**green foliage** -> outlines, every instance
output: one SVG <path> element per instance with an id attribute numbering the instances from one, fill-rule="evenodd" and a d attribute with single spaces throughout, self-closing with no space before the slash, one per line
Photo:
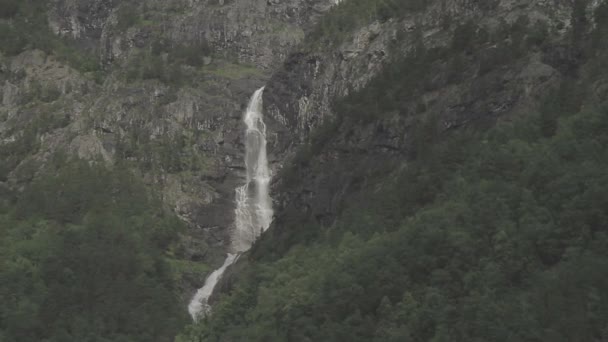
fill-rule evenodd
<path id="1" fill-rule="evenodd" d="M 170 52 L 170 58 L 174 61 L 186 64 L 191 66 L 198 67 L 202 67 L 204 64 L 204 57 L 211 55 L 211 49 L 208 43 L 204 40 L 201 42 L 190 44 L 180 44 L 171 48 L 169 52 Z"/>
<path id="2" fill-rule="evenodd" d="M 0 39 L 3 43 L 1 49 L 2 52 L 8 55 L 15 55 L 23 51 L 27 45 L 27 40 L 19 32 L 19 30 L 9 23 L 4 22 L 0 22 Z"/>
<path id="3" fill-rule="evenodd" d="M 156 79 L 164 83 L 177 86 L 182 86 L 186 80 L 187 76 L 182 69 L 182 63 L 188 63 L 182 60 L 171 59 L 167 61 L 163 59 L 154 46 L 150 49 L 136 51 L 129 59 L 124 74 L 127 82 L 135 82 L 141 80 L 147 80 Z"/>
<path id="4" fill-rule="evenodd" d="M 569 80 L 562 82 L 559 88 L 548 96 L 541 105 L 540 112 L 540 125 L 543 135 L 547 137 L 553 136 L 557 129 L 559 118 L 569 113 L 578 112 L 582 105 L 583 96 L 585 88 L 583 84 L 577 83 L 576 80 L 570 79 Z"/>
<path id="5" fill-rule="evenodd" d="M 466 51 L 470 53 L 474 46 L 476 36 L 478 27 L 474 23 L 473 21 L 469 21 L 464 24 L 457 27 L 454 33 L 452 40 L 452 49 L 455 51 L 462 52 Z"/>
<path id="6" fill-rule="evenodd" d="M 529 46 L 541 46 L 548 40 L 549 34 L 547 25 L 540 21 L 537 21 L 533 26 L 530 32 L 528 33 L 527 42 Z"/>
<path id="7" fill-rule="evenodd" d="M 423 46 L 404 58 L 388 65 L 379 76 L 372 80 L 369 86 L 359 91 L 353 92 L 343 100 L 335 104 L 336 111 L 343 117 L 362 122 L 370 122 L 376 119 L 381 115 L 389 115 L 396 112 L 402 115 L 410 114 L 409 101 L 421 91 L 420 84 L 424 84 L 428 81 L 432 71 L 431 67 L 440 57 L 442 49 L 436 50 L 427 50 Z"/>
<path id="8" fill-rule="evenodd" d="M 572 40 L 574 44 L 579 44 L 587 30 L 589 22 L 586 14 L 586 10 L 590 0 L 573 0 L 573 7 L 571 16 L 572 28 L 571 35 L 572 33 Z"/>
<path id="9" fill-rule="evenodd" d="M 426 0 L 350 0 L 346 1 L 342 1 L 321 18 L 313 31 L 307 37 L 308 42 L 336 44 L 340 42 L 352 31 L 376 20 L 384 21 L 394 18 L 399 18 L 405 14 L 423 10 L 429 5 L 430 1 Z"/>
<path id="10" fill-rule="evenodd" d="M 167 4 L 154 3 L 147 1 L 131 0 L 121 2 L 116 10 L 117 18 L 115 29 L 119 31 L 124 32 L 133 27 L 148 27 L 152 29 L 147 31 L 158 33 L 157 19 L 168 12 L 171 12 L 175 14 L 183 14 L 183 3 L 180 2 Z"/>
<path id="11" fill-rule="evenodd" d="M 20 1 L 16 0 L 0 0 L 0 18 L 3 19 L 8 19 L 12 18 L 18 14 L 19 12 L 19 5 Z"/>
<path id="12" fill-rule="evenodd" d="M 52 164 L 60 166 L 37 178 L 0 216 L 0 300 L 3 304 L 0 309 L 0 335 L 8 341 L 169 341 L 187 319 L 175 293 L 172 272 L 162 253 L 176 238 L 181 226 L 178 220 L 164 211 L 159 203 L 149 197 L 143 185 L 126 170 L 110 170 L 81 161 L 67 161 L 61 158 Z"/>
<path id="13" fill-rule="evenodd" d="M 426 105 L 423 101 L 412 106 L 412 101 L 423 93 L 444 85 L 462 82 L 465 75 L 480 76 L 499 70 L 503 66 L 513 64 L 526 55 L 529 49 L 538 48 L 546 41 L 548 33 L 545 25 L 538 23 L 531 27 L 526 17 L 521 17 L 512 24 L 504 22 L 490 32 L 471 21 L 458 26 L 455 30 L 449 48 L 440 48 L 426 49 L 420 36 L 415 41 L 413 50 L 404 57 L 399 56 L 388 64 L 365 88 L 352 92 L 346 97 L 336 102 L 334 108 L 340 117 L 362 123 L 369 123 L 380 118 L 396 114 L 404 116 L 411 116 L 426 112 Z M 571 111 L 575 109 L 570 107 L 566 110 Z"/>
<path id="14" fill-rule="evenodd" d="M 73 42 L 56 36 L 49 30 L 46 16 L 47 2 L 43 0 L 31 0 L 25 1 L 3 0 L 0 4 L 0 18 L 10 16 L 11 20 L 0 22 L 0 51 L 10 56 L 19 54 L 27 49 L 39 49 L 56 56 L 61 60 L 65 61 L 78 71 L 100 73 L 100 64 L 97 58 L 90 52 L 76 48 Z"/>
<path id="15" fill-rule="evenodd" d="M 118 20 L 117 29 L 123 31 L 133 26 L 140 20 L 140 16 L 141 10 L 135 3 L 131 2 L 124 2 L 119 8 L 117 12 L 118 14 Z"/>
<path id="16" fill-rule="evenodd" d="M 596 25 L 596 29 L 593 33 L 591 46 L 595 47 L 604 51 L 608 50 L 608 42 L 604 39 L 608 31 L 608 3 L 601 3 L 597 8 L 594 14 L 594 21 Z"/>
<path id="17" fill-rule="evenodd" d="M 166 133 L 156 138 L 151 140 L 149 134 L 145 130 L 139 129 L 133 129 L 129 135 L 125 137 L 117 137 L 116 144 L 116 153 L 119 163 L 128 163 L 127 160 L 135 161 L 138 168 L 146 172 L 150 171 L 155 172 L 169 173 L 173 174 L 183 172 L 205 172 L 209 166 L 209 161 L 199 149 L 199 145 L 204 138 L 204 134 L 200 131 L 193 134 L 172 134 Z"/>
<path id="18" fill-rule="evenodd" d="M 127 82 L 133 82 L 138 80 L 155 79 L 163 80 L 167 74 L 165 68 L 165 64 L 159 55 L 152 54 L 147 50 L 136 52 L 130 59 L 126 68 L 125 75 Z"/>
<path id="19" fill-rule="evenodd" d="M 0 146 L 0 158 L 4 162 L 0 164 L 0 182 L 6 181 L 9 174 L 11 172 L 28 157 L 38 152 L 40 145 L 40 138 L 43 134 L 58 128 L 65 127 L 69 122 L 69 117 L 66 115 L 55 115 L 47 113 L 36 114 L 24 127 L 16 128 L 14 133 L 15 139 L 12 141 L 4 143 Z M 41 94 L 35 95 L 49 100 L 57 94 L 52 90 L 41 90 Z"/>

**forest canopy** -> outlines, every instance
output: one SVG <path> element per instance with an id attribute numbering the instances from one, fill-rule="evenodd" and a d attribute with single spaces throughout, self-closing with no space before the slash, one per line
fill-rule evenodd
<path id="1" fill-rule="evenodd" d="M 163 253 L 175 239 L 183 224 L 163 209 L 159 201 L 149 194 L 143 184 L 130 171 L 119 169 L 110 170 L 102 166 L 78 160 L 65 160 L 58 156 L 61 160 L 55 162 L 60 168 L 50 170 L 28 186 L 22 193 L 5 197 L 12 198 L 0 207 L 0 333 L 0 341 L 166 341 L 172 339 L 186 320 L 185 310 L 180 306 L 170 270 Z"/>

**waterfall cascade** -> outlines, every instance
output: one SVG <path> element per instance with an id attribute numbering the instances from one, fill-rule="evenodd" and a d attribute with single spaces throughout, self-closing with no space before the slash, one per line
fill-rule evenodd
<path id="1" fill-rule="evenodd" d="M 205 314 L 209 312 L 210 308 L 207 302 L 208 299 L 211 295 L 215 286 L 227 267 L 233 263 L 236 259 L 237 255 L 229 253 L 223 264 L 220 268 L 214 271 L 206 278 L 205 283 L 203 287 L 199 289 L 189 304 L 188 309 L 192 317 L 196 320 L 197 316 L 201 314 Z"/>
<path id="2" fill-rule="evenodd" d="M 272 201 L 269 194 L 270 173 L 268 165 L 266 147 L 266 129 L 261 112 L 262 102 L 262 95 L 264 88 L 260 88 L 253 95 L 246 112 L 244 120 L 247 125 L 245 147 L 246 184 L 236 189 L 236 197 L 237 205 L 235 211 L 235 224 L 236 228 L 232 236 L 232 248 L 235 253 L 247 251 L 262 232 L 268 228 L 272 220 L 273 213 L 272 206 Z"/>
<path id="3" fill-rule="evenodd" d="M 270 225 L 273 216 L 272 201 L 270 196 L 269 185 L 271 178 L 267 157 L 266 146 L 266 128 L 262 114 L 262 97 L 264 86 L 254 93 L 245 112 L 244 121 L 246 125 L 245 140 L 245 152 L 246 182 L 243 186 L 236 188 L 235 228 L 231 235 L 231 249 L 234 254 L 228 254 L 224 264 L 208 276 L 203 287 L 198 290 L 189 305 L 188 310 L 194 320 L 209 313 L 211 308 L 207 301 L 213 292 L 214 288 L 226 269 L 238 259 L 238 254 L 249 250 L 255 241 Z"/>

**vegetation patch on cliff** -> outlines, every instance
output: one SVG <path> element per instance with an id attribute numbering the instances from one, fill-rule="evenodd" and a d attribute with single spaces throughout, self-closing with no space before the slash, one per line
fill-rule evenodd
<path id="1" fill-rule="evenodd" d="M 39 49 L 56 56 L 61 60 L 68 62 L 74 68 L 85 73 L 92 72 L 95 77 L 100 77 L 95 73 L 100 73 L 101 67 L 98 58 L 91 53 L 77 48 L 74 43 L 69 40 L 58 37 L 52 33 L 48 26 L 46 13 L 47 9 L 47 1 L 39 0 L 22 1 L 18 0 L 3 0 L 0 4 L 0 35 L 0 52 L 10 56 L 16 55 L 28 49 Z"/>
<path id="2" fill-rule="evenodd" d="M 382 21 L 386 21 L 392 18 L 399 18 L 406 14 L 423 10 L 433 2 L 425 0 L 349 0 L 347 1 L 342 1 L 331 9 L 327 14 L 323 16 L 313 30 L 307 37 L 307 42 L 327 43 L 331 45 L 336 45 L 348 36 L 354 30 L 365 26 L 377 20 Z"/>

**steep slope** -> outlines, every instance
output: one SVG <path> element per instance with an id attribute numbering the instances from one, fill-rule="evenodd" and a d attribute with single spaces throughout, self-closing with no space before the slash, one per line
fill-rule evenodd
<path id="1" fill-rule="evenodd" d="M 266 109 L 275 119 L 276 138 L 273 153 L 287 157 L 274 188 L 277 207 L 274 224 L 223 285 L 224 291 L 210 320 L 191 327 L 184 340 L 227 341 L 335 341 L 520 341 L 600 341 L 606 338 L 607 314 L 606 231 L 608 224 L 605 168 L 608 161 L 606 141 L 606 34 L 608 6 L 600 2 L 493 2 L 494 6 L 482 6 L 472 1 L 443 1 L 417 9 L 411 23 L 399 16 L 361 28 L 356 24 L 353 31 L 324 46 L 323 36 L 311 34 L 303 44 L 306 50 L 293 55 L 269 84 L 265 99 Z M 348 3 L 342 3 L 327 18 L 352 17 Z M 390 45 L 382 43 L 402 28 L 412 27 Z M 446 10 L 458 20 L 441 23 L 440 10 Z M 353 44 L 361 44 L 355 54 L 346 53 Z M 297 131 L 300 144 L 287 139 Z"/>
<path id="2" fill-rule="evenodd" d="M 60 152 L 83 159 L 100 161 L 109 166 L 123 166 L 132 170 L 190 227 L 174 252 L 184 265 L 183 300 L 187 300 L 206 275 L 194 261 L 220 266 L 229 243 L 228 231 L 233 228 L 234 188 L 245 181 L 241 115 L 248 98 L 255 89 L 264 84 L 272 70 L 303 37 L 305 31 L 333 2 L 322 0 L 277 2 L 255 1 L 126 1 L 44 0 L 20 1 L 4 0 L 0 21 L 0 36 L 4 42 L 0 48 L 0 92 L 2 99 L 0 110 L 0 148 L 4 161 L 0 167 L 0 186 L 14 190 L 23 189 L 47 167 L 55 153 Z"/>
<path id="3" fill-rule="evenodd" d="M 355 174 L 360 171 L 378 172 L 376 165 L 386 165 L 386 171 L 405 165 L 421 153 L 420 139 L 432 141 L 433 136 L 461 127 L 488 127 L 499 121 L 538 111 L 541 104 L 552 91 L 571 92 L 578 67 L 583 63 L 580 49 L 581 31 L 590 29 L 586 19 L 574 27 L 573 8 L 569 3 L 555 3 L 555 8 L 536 2 L 518 6 L 509 1 L 499 2 L 489 7 L 466 1 L 434 2 L 418 12 L 405 12 L 405 18 L 397 17 L 384 23 L 389 26 L 381 30 L 379 22 L 369 25 L 377 30 L 370 42 L 369 26 L 351 33 L 351 41 L 325 46 L 314 35 L 305 45 L 326 47 L 326 54 L 313 50 L 287 61 L 284 69 L 273 75 L 267 91 L 266 110 L 279 124 L 275 153 L 283 160 L 292 160 L 279 181 L 292 178 L 294 168 L 298 176 L 307 178 L 291 196 L 290 190 L 277 183 L 277 191 L 287 206 L 311 211 L 307 215 L 324 224 L 331 223 L 348 187 L 362 181 L 365 176 Z M 330 174 L 310 172 L 299 167 L 300 163 L 306 164 L 311 154 L 320 156 L 335 168 Z M 344 51 L 353 51 L 353 43 L 360 46 L 352 60 L 343 60 Z M 594 6 L 587 6 L 578 15 L 586 16 L 593 11 Z M 298 133 L 302 147 L 290 137 L 293 131 Z M 388 43 L 391 34 L 400 36 L 399 40 Z M 387 55 L 379 61 L 371 56 Z M 294 147 L 300 147 L 296 156 Z M 351 12 L 347 6 L 342 11 Z M 446 16 L 452 19 L 446 24 Z"/>

